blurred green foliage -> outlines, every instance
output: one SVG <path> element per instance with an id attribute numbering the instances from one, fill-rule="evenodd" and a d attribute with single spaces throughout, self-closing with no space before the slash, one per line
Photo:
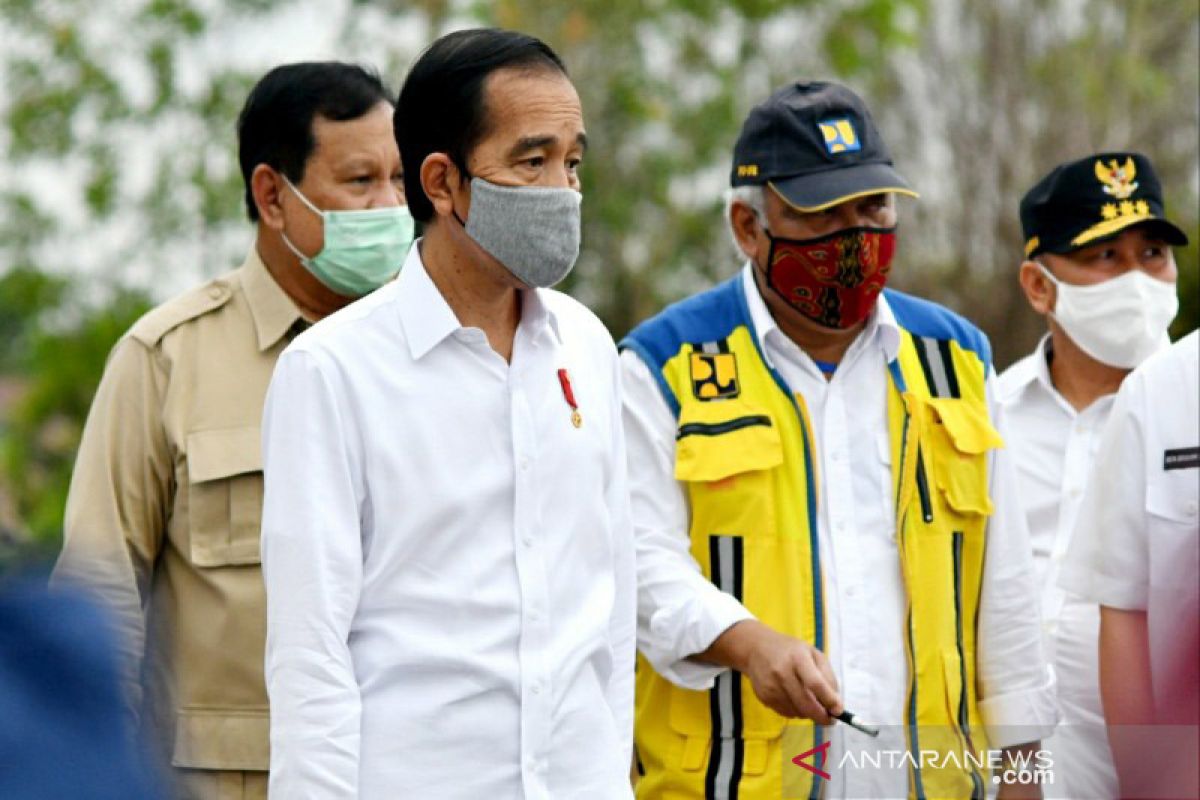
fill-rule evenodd
<path id="1" fill-rule="evenodd" d="M 1000 367 L 1031 348 L 1042 328 L 1015 285 L 1022 244 L 1015 207 L 1022 192 L 1055 163 L 1101 149 L 1135 148 L 1152 155 L 1167 188 L 1170 215 L 1200 240 L 1196 139 L 1200 110 L 1200 4 L 1165 0 L 1042 0 L 1009 4 L 985 0 L 582 0 L 558 3 L 517 0 L 348 0 L 344 6 L 276 0 L 134 0 L 121 4 L 0 0 L 0 292 L 0 489 L 0 526 L 17 525 L 51 548 L 57 542 L 70 469 L 86 410 L 112 342 L 152 300 L 162 301 L 175 275 L 208 276 L 235 266 L 253 236 L 243 211 L 233 122 L 251 84 L 275 62 L 256 50 L 296 29 L 279 26 L 280 15 L 307 8 L 333 31 L 334 53 L 301 40 L 287 41 L 288 58 L 338 57 L 375 63 L 394 90 L 422 45 L 452 28 L 484 24 L 520 29 L 542 37 L 563 55 L 582 98 L 591 146 L 584 168 L 584 251 L 565 288 L 597 311 L 617 337 L 666 304 L 733 273 L 739 262 L 727 235 L 722 202 L 733 140 L 748 109 L 788 79 L 834 77 L 865 95 L 900 168 L 924 194 L 920 203 L 901 203 L 901 249 L 893 282 L 965 312 L 991 334 Z M 1196 243 L 1179 251 L 1181 307 L 1176 336 L 1200 322 Z"/>
<path id="2" fill-rule="evenodd" d="M 0 468 L 18 520 L 46 547 L 52 547 L 61 528 L 66 495 L 82 426 L 111 345 L 151 304 L 145 292 L 122 290 L 97 308 L 85 308 L 68 280 L 23 267 L 0 277 L 0 375 L 12 382 L 15 396 L 0 421 Z"/>

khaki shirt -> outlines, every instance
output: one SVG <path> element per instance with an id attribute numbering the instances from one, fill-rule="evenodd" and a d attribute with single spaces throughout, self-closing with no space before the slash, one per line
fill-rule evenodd
<path id="1" fill-rule="evenodd" d="M 263 487 L 259 422 L 273 366 L 302 318 L 253 250 L 240 268 L 163 304 L 146 314 L 113 348 L 86 423 L 67 502 L 64 545 L 54 577 L 88 583 L 112 609 L 123 643 L 130 703 L 145 732 L 175 767 L 212 770 L 268 770 L 268 702 L 264 683 L 265 597 L 259 558 L 259 528 Z"/>

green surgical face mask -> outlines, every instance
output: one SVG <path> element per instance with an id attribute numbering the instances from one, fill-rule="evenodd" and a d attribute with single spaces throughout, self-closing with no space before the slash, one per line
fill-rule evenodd
<path id="1" fill-rule="evenodd" d="M 315 277 L 328 288 L 346 297 L 361 297 L 387 283 L 398 273 L 413 241 L 415 225 L 406 205 L 363 210 L 325 211 L 319 209 L 284 176 L 285 182 L 302 202 L 323 220 L 324 243 L 320 252 L 310 258 L 300 252 L 285 234 L 281 234 L 284 242 Z"/>

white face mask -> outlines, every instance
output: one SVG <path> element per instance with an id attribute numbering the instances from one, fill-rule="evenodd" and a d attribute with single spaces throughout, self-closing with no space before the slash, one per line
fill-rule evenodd
<path id="1" fill-rule="evenodd" d="M 1035 262 L 1057 289 L 1056 303 L 1051 315 L 1079 348 L 1096 360 L 1113 367 L 1132 369 L 1168 343 L 1167 329 L 1179 309 L 1175 283 L 1159 281 L 1138 268 L 1098 284 L 1084 285 L 1066 284 L 1055 278 L 1042 262 Z"/>

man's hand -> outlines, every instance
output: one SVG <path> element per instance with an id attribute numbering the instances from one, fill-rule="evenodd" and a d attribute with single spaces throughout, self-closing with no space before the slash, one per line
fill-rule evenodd
<path id="1" fill-rule="evenodd" d="M 755 620 L 745 620 L 732 626 L 718 637 L 707 650 L 697 655 L 699 659 L 735 669 L 748 677 L 759 700 L 778 713 L 788 718 L 806 718 L 823 725 L 833 724 L 832 714 L 839 714 L 843 708 L 837 689 L 837 681 L 824 653 L 804 641 L 782 634 Z"/>

